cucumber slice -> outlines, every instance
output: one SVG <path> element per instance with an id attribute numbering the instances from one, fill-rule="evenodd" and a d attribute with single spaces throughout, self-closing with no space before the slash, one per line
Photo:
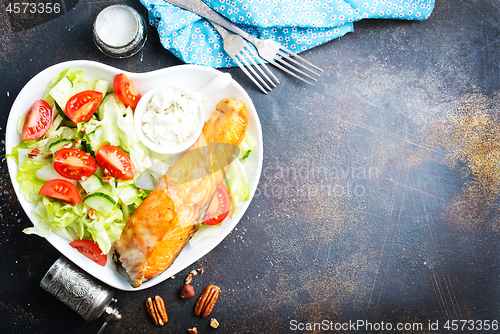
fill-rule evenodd
<path id="1" fill-rule="evenodd" d="M 138 198 L 140 194 L 138 190 L 135 186 L 131 185 L 125 185 L 127 186 L 118 187 L 116 190 L 116 194 L 123 203 L 123 204 L 128 205 L 132 204 Z"/>
<path id="2" fill-rule="evenodd" d="M 54 167 L 52 163 L 51 163 L 42 167 L 35 172 L 37 178 L 43 181 L 50 181 L 54 179 L 62 179 L 70 182 L 76 186 L 78 181 L 65 178 L 58 174 Z"/>
<path id="3" fill-rule="evenodd" d="M 91 142 L 86 142 L 86 151 L 89 153 L 95 158 L 95 155 L 93 149 L 92 151 L 92 147 L 90 143 Z"/>
<path id="4" fill-rule="evenodd" d="M 123 205 L 122 207 L 121 205 L 123 216 L 123 221 L 128 221 L 130 217 L 130 213 L 127 205 Z"/>
<path id="5" fill-rule="evenodd" d="M 104 177 L 104 172 L 103 170 L 99 165 L 95 173 L 93 174 L 100 178 Z M 86 151 L 90 153 L 93 154 L 93 153 L 92 149 Z M 87 145 L 89 145 L 88 143 Z"/>
<path id="6" fill-rule="evenodd" d="M 98 80 L 95 86 L 95 89 L 93 90 L 100 92 L 104 95 L 106 95 L 108 91 L 109 83 L 108 81 L 104 80 Z"/>
<path id="7" fill-rule="evenodd" d="M 49 149 L 53 155 L 54 154 L 59 150 L 62 149 L 65 145 L 74 143 L 74 140 L 68 139 L 61 139 L 57 141 L 50 144 L 49 147 Z"/>
<path id="8" fill-rule="evenodd" d="M 61 72 L 55 77 L 52 79 L 48 87 L 46 88 L 43 99 L 47 102 L 50 104 L 48 105 L 54 106 L 55 101 L 53 97 L 49 94 L 53 87 L 54 88 L 58 82 L 65 77 L 66 77 L 71 74 L 72 70 L 73 69 L 69 68 Z"/>
<path id="9" fill-rule="evenodd" d="M 95 175 L 91 175 L 87 180 L 80 180 L 78 181 L 84 190 L 89 194 L 90 194 L 94 193 L 103 188 L 104 188 L 104 184 L 101 180 L 100 178 Z"/>
<path id="10" fill-rule="evenodd" d="M 71 91 L 73 87 L 73 85 L 71 81 L 68 77 L 65 76 L 51 89 L 49 93 L 54 99 L 62 111 L 64 111 L 67 102 L 71 96 Z"/>
<path id="11" fill-rule="evenodd" d="M 112 97 L 113 93 L 110 93 L 104 96 L 98 109 L 97 115 L 99 120 L 101 121 L 103 120 L 104 112 L 104 107 L 110 98 Z"/>
<path id="12" fill-rule="evenodd" d="M 63 115 L 62 117 L 61 112 L 58 112 L 57 116 L 55 118 L 52 123 L 52 124 L 49 129 L 45 136 L 46 138 L 50 138 L 53 137 L 54 132 L 56 131 L 63 120 Z"/>
<path id="13" fill-rule="evenodd" d="M 104 193 L 100 192 L 96 192 L 86 197 L 83 201 L 83 203 L 105 216 L 108 216 L 115 206 L 116 202 L 112 197 Z"/>
<path id="14" fill-rule="evenodd" d="M 107 108 L 118 108 L 119 112 L 119 114 L 123 115 L 126 114 L 126 110 L 127 110 L 126 106 L 121 101 L 115 93 L 108 93 L 103 99 L 103 100 L 100 105 L 98 111 L 98 116 L 99 120 L 103 120 L 104 113 L 104 109 Z M 109 105 L 110 99 L 114 99 L 114 104 L 111 102 Z"/>

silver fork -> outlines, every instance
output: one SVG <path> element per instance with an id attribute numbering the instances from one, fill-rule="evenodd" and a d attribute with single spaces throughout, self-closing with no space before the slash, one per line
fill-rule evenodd
<path id="1" fill-rule="evenodd" d="M 260 57 L 282 70 L 295 77 L 309 84 L 313 85 L 313 83 L 305 78 L 315 81 L 318 81 L 309 74 L 312 74 L 317 76 L 321 75 L 316 71 L 323 72 L 320 68 L 289 50 L 277 42 L 270 39 L 259 39 L 249 34 L 235 25 L 228 19 L 213 10 L 201 0 L 165 0 L 168 2 L 193 12 L 211 21 L 216 23 L 237 34 L 254 44 L 258 52 Z"/>
<path id="2" fill-rule="evenodd" d="M 241 36 L 229 33 L 221 26 L 214 22 L 210 22 L 219 32 L 223 39 L 224 45 L 224 49 L 245 74 L 258 86 L 260 90 L 266 94 L 272 90 L 272 89 L 262 77 L 263 76 L 274 88 L 276 85 L 262 69 L 262 66 L 274 80 L 278 83 L 280 82 L 263 62 L 260 67 L 255 60 L 260 58 L 255 52 Z M 261 75 L 258 74 L 253 67 L 257 68 Z M 253 66 L 249 66 L 251 62 Z"/>

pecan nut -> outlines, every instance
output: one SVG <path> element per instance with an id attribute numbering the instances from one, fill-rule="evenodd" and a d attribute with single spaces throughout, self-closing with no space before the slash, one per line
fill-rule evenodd
<path id="1" fill-rule="evenodd" d="M 195 314 L 200 315 L 204 318 L 208 316 L 211 313 L 218 298 L 220 291 L 219 287 L 214 285 L 209 285 L 203 292 L 200 296 L 196 303 L 195 308 Z"/>
<path id="2" fill-rule="evenodd" d="M 36 157 L 40 154 L 40 150 L 35 148 L 36 149 L 31 149 L 27 155 L 28 157 L 32 159 Z"/>
<path id="3" fill-rule="evenodd" d="M 92 219 L 94 220 L 98 218 L 97 213 L 94 209 L 89 209 L 89 210 L 86 217 L 88 219 Z"/>
<path id="4" fill-rule="evenodd" d="M 153 321 L 157 326 L 162 326 L 167 323 L 168 319 L 163 299 L 161 297 L 157 296 L 153 300 L 150 298 L 147 299 L 146 304 L 147 311 L 149 315 Z"/>
<path id="5" fill-rule="evenodd" d="M 102 181 L 106 184 L 113 187 L 114 185 L 114 177 L 110 176 L 111 175 L 107 175 L 103 177 L 102 176 L 101 181 Z"/>

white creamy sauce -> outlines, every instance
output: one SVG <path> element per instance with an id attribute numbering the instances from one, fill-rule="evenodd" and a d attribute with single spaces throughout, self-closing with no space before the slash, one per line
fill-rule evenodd
<path id="1" fill-rule="evenodd" d="M 96 23 L 96 31 L 100 39 L 106 44 L 113 47 L 122 47 L 133 41 L 137 33 L 138 27 L 137 20 L 132 12 L 125 7 L 119 6 L 110 6 L 102 11 L 98 16 Z"/>
<path id="2" fill-rule="evenodd" d="M 155 93 L 148 104 L 148 109 L 142 117 L 142 130 L 147 138 L 157 144 L 165 146 L 178 144 L 184 142 L 195 132 L 199 122 L 199 106 L 197 102 L 191 98 L 182 94 L 175 90 L 169 88 Z"/>

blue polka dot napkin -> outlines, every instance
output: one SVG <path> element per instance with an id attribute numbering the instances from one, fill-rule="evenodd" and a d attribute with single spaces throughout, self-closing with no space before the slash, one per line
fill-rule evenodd
<path id="1" fill-rule="evenodd" d="M 304 51 L 353 31 L 353 23 L 360 20 L 378 18 L 386 19 L 425 20 L 431 15 L 435 0 L 204 0 L 210 7 L 227 18 L 252 35 L 261 38 L 271 38 L 297 53 Z M 193 13 L 161 0 L 140 0 L 148 10 L 150 24 L 158 29 L 159 37 L 162 45 L 185 63 L 202 65 L 216 68 L 237 66 L 225 52 L 221 37 L 208 21 Z"/>

